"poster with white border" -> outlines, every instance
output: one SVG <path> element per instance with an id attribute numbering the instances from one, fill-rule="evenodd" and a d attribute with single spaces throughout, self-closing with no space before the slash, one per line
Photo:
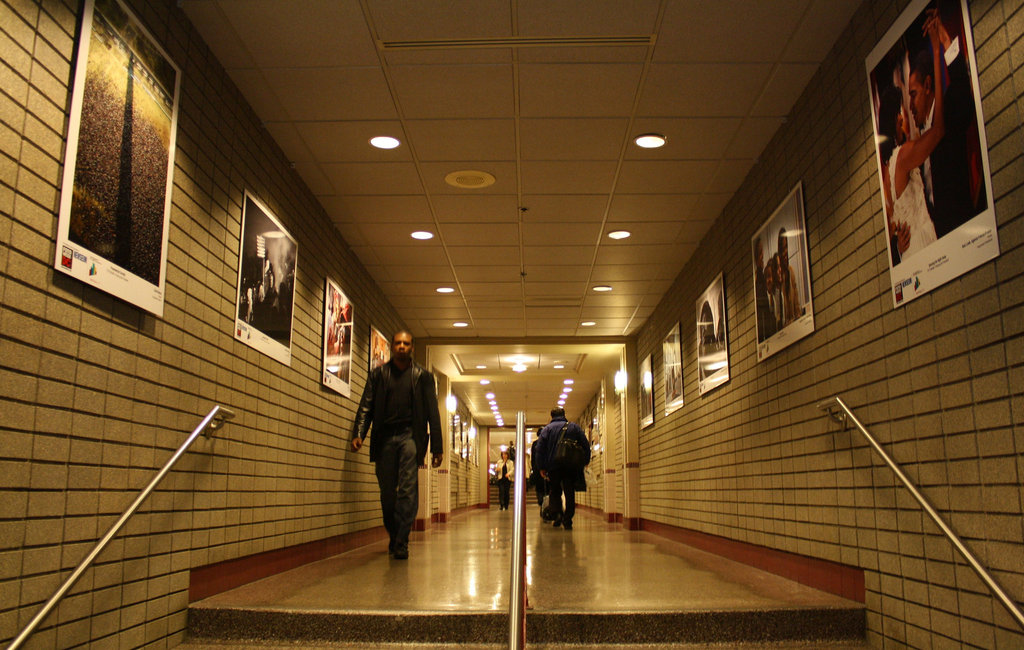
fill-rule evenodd
<path id="1" fill-rule="evenodd" d="M 85 0 L 79 35 L 57 226 L 55 269 L 161 317 L 164 307 L 167 253 L 181 70 L 129 10 L 117 0 Z"/>
<path id="2" fill-rule="evenodd" d="M 663 375 L 665 395 L 665 416 L 684 406 L 683 367 L 681 349 L 681 330 L 679 322 L 675 322 L 663 340 Z"/>
<path id="3" fill-rule="evenodd" d="M 235 333 L 235 338 L 286 365 L 290 365 L 294 291 L 297 254 L 297 243 L 268 209 L 247 190 L 244 199 L 242 229 L 239 257 L 239 269 Z"/>
<path id="4" fill-rule="evenodd" d="M 353 324 L 353 306 L 338 285 L 327 277 L 325 283 L 323 340 L 322 360 L 323 384 L 348 398 L 351 393 L 351 367 Z"/>
<path id="5" fill-rule="evenodd" d="M 894 308 L 898 307 L 1000 255 L 991 178 L 971 25 L 967 5 L 963 0 L 913 0 L 866 58 L 875 140 L 877 167 L 883 207 L 881 219 L 889 253 L 890 283 Z"/>
<path id="6" fill-rule="evenodd" d="M 639 384 L 638 389 L 640 416 L 640 427 L 646 427 L 654 423 L 653 379 L 651 355 L 647 355 L 640 364 L 639 371 Z"/>
<path id="7" fill-rule="evenodd" d="M 752 267 L 754 276 L 757 347 L 757 359 L 761 361 L 814 332 L 814 319 L 802 184 L 798 183 L 752 238 Z"/>
<path id="8" fill-rule="evenodd" d="M 699 393 L 702 395 L 728 381 L 730 377 L 727 332 L 726 306 L 724 290 L 724 276 L 721 272 L 696 302 L 697 325 L 698 375 Z"/>

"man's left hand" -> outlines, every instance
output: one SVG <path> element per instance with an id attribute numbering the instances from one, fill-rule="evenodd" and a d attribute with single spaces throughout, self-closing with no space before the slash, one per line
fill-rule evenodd
<path id="1" fill-rule="evenodd" d="M 432 459 L 431 464 L 432 468 L 436 468 L 440 467 L 443 459 L 443 453 L 436 453 L 432 455 Z"/>

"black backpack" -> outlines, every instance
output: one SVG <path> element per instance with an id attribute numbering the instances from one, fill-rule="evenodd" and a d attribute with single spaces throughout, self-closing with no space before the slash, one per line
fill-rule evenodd
<path id="1" fill-rule="evenodd" d="M 568 423 L 563 426 L 555 443 L 554 451 L 551 462 L 554 469 L 561 470 L 577 470 L 581 469 L 585 466 L 587 459 L 586 450 L 580 442 L 574 437 L 567 436 Z"/>

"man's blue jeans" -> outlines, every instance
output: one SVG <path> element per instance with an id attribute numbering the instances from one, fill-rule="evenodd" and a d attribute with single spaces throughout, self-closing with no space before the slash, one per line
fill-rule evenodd
<path id="1" fill-rule="evenodd" d="M 389 550 L 393 552 L 399 550 L 407 550 L 410 533 L 414 524 L 418 508 L 418 465 L 416 457 L 416 445 L 410 428 L 387 438 L 382 444 L 377 457 L 375 471 L 380 491 L 380 500 L 384 525 L 390 537 Z"/>

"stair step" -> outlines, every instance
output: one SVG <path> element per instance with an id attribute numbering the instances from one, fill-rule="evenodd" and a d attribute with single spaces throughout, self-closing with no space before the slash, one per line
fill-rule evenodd
<path id="1" fill-rule="evenodd" d="M 661 612 L 528 612 L 526 637 L 531 643 L 592 644 L 673 644 L 772 643 L 798 641 L 863 641 L 865 634 L 865 614 L 861 607 L 805 607 L 776 609 Z M 190 638 L 203 641 L 258 642 L 364 643 L 379 647 L 380 642 L 406 644 L 499 643 L 508 639 L 508 618 L 505 612 L 395 611 L 383 612 L 194 607 L 188 613 L 188 630 Z"/>

